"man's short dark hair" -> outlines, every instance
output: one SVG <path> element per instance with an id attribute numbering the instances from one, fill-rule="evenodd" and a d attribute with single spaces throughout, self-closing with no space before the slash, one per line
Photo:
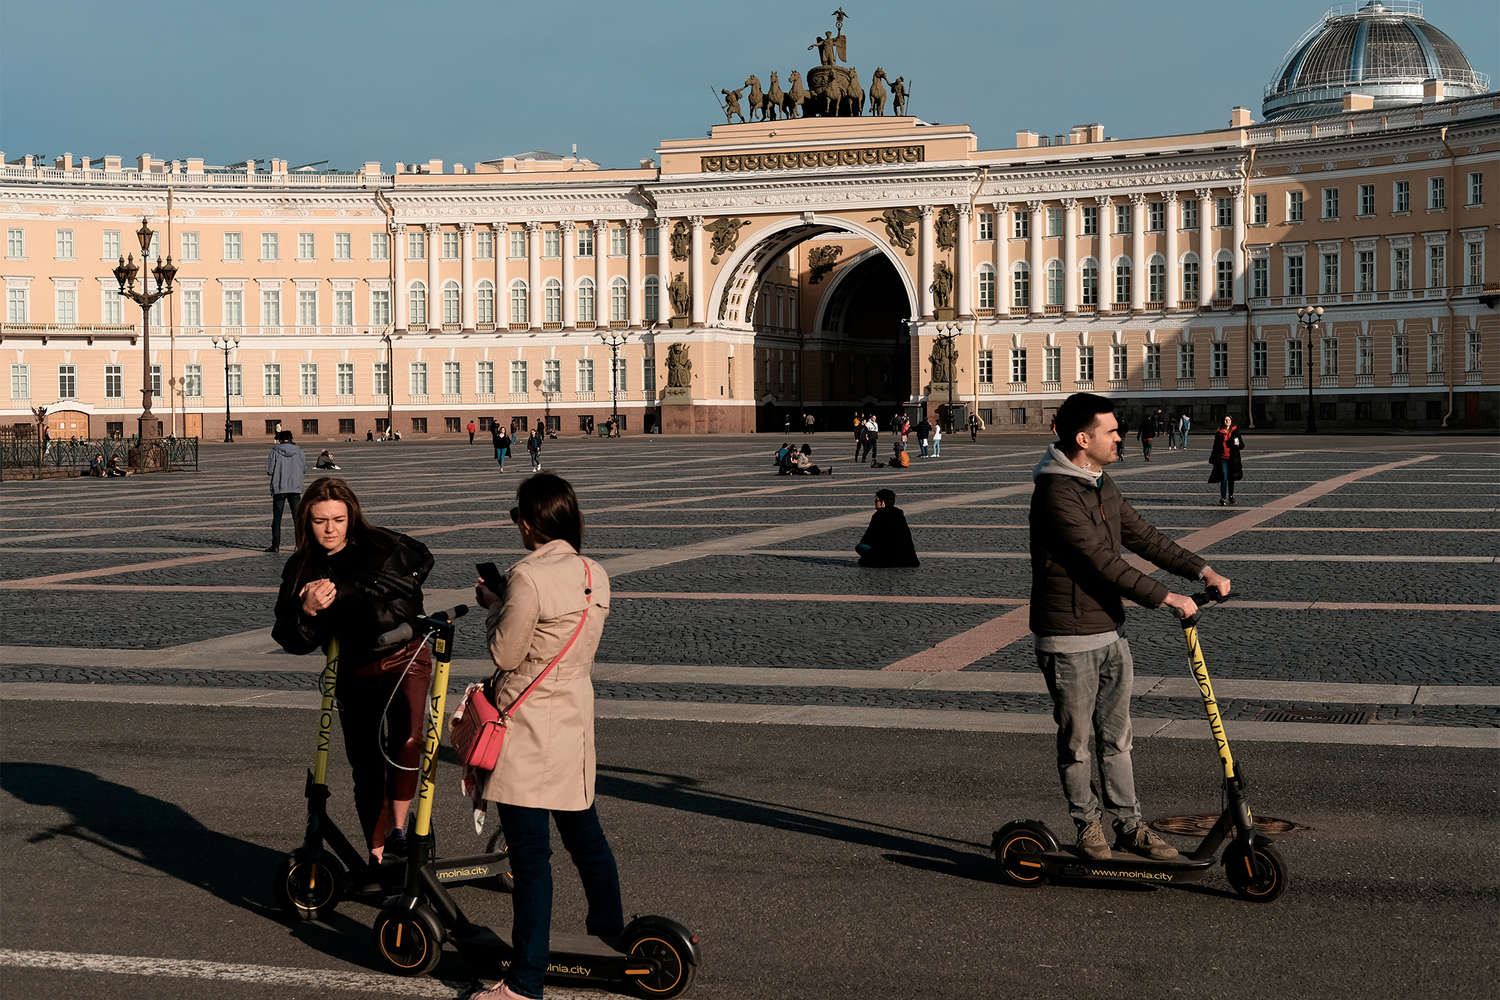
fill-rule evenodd
<path id="1" fill-rule="evenodd" d="M 887 507 L 894 507 L 896 498 L 894 491 L 889 489 L 881 489 L 876 492 L 876 498 L 880 501 Z"/>
<path id="2" fill-rule="evenodd" d="M 1089 429 L 1100 414 L 1113 413 L 1116 405 L 1108 398 L 1094 393 L 1080 392 L 1069 396 L 1057 410 L 1055 418 L 1059 449 L 1070 457 L 1080 450 L 1076 440 L 1077 434 Z"/>
<path id="3" fill-rule="evenodd" d="M 292 431 L 283 429 L 276 434 L 275 438 L 278 443 L 288 443 L 293 441 Z"/>

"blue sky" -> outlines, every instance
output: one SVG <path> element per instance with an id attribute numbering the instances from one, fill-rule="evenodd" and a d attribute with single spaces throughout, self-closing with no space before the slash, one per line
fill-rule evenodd
<path id="1" fill-rule="evenodd" d="M 160 0 L 123 6 L 94 0 L 0 0 L 0 148 L 10 160 L 22 154 L 205 156 L 211 164 L 272 156 L 354 169 L 367 160 L 472 162 L 536 148 L 579 152 L 607 166 L 633 166 L 663 139 L 696 137 L 722 118 L 709 91 L 738 86 L 752 71 L 763 79 L 817 64 L 807 45 L 831 25 L 834 3 L 633 1 L 628 3 L 441 0 L 425 5 L 384 0 L 257 0 L 253 4 Z M 1288 46 L 1327 6 L 1321 2 L 1210 3 L 1170 0 L 1129 4 L 1091 0 L 1021 4 L 948 0 L 915 3 L 845 1 L 849 55 L 866 85 L 877 64 L 912 83 L 911 112 L 930 121 L 972 125 L 983 149 L 1011 146 L 1018 128 L 1059 134 L 1076 124 L 1099 121 L 1111 137 L 1144 136 L 1209 129 L 1226 124 L 1231 106 L 1245 104 L 1259 117 L 1261 91 Z M 1500 78 L 1500 6 L 1493 0 L 1430 0 L 1424 14 L 1458 42 L 1478 70 Z"/>

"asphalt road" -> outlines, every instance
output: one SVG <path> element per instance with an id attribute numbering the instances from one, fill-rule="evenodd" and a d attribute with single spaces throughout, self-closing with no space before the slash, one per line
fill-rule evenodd
<path id="1" fill-rule="evenodd" d="M 1067 827 L 1046 736 L 607 720 L 599 723 L 600 807 L 621 866 L 628 911 L 672 914 L 702 935 L 705 959 L 694 998 L 1045 997 L 1125 996 L 1395 998 L 1491 995 L 1500 965 L 1494 930 L 1500 891 L 1500 755 L 1493 751 L 1249 743 L 1238 748 L 1257 813 L 1306 825 L 1280 842 L 1292 874 L 1287 894 L 1268 906 L 1237 900 L 1218 874 L 1200 886 L 1173 889 L 1007 888 L 992 880 L 987 838 L 1005 820 L 1025 816 Z M 450 953 L 432 980 L 371 979 L 370 907 L 345 903 L 326 924 L 289 926 L 270 909 L 269 873 L 301 836 L 303 778 L 315 719 L 310 711 L 7 701 L 0 708 L 0 988 L 7 997 L 226 998 L 461 996 L 473 975 Z M 1216 759 L 1205 741 L 1154 740 L 1137 745 L 1135 770 L 1148 817 L 1217 810 Z M 443 768 L 438 802 L 441 843 L 466 853 L 474 845 L 452 767 Z M 555 926 L 581 924 L 581 895 L 560 861 Z M 465 888 L 464 906 L 496 923 L 509 920 L 507 897 Z M 353 828 L 341 756 L 332 772 L 335 814 Z"/>

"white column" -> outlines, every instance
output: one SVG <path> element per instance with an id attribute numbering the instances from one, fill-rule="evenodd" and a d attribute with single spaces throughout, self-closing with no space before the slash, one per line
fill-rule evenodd
<path id="1" fill-rule="evenodd" d="M 1230 195 L 1232 202 L 1233 275 L 1233 305 L 1242 307 L 1246 302 L 1246 263 L 1244 253 L 1244 247 L 1246 236 L 1246 222 L 1244 200 L 1245 186 L 1230 187 Z"/>
<path id="2" fill-rule="evenodd" d="M 424 227 L 426 235 L 426 251 L 428 260 L 427 329 L 434 331 L 441 330 L 442 324 L 440 283 L 440 249 L 439 245 L 440 225 L 436 223 L 427 223 Z"/>
<path id="3" fill-rule="evenodd" d="M 1008 242 L 1010 234 L 1009 204 L 1002 202 L 996 202 L 993 207 L 996 221 L 993 263 L 996 273 L 996 316 L 1003 316 L 1009 312 L 1011 298 L 1011 286 L 1008 257 Z"/>
<path id="4" fill-rule="evenodd" d="M 474 224 L 470 222 L 459 223 L 461 238 L 461 323 L 463 332 L 472 332 L 475 327 L 475 288 L 473 272 L 474 244 Z"/>
<path id="5" fill-rule="evenodd" d="M 920 289 L 921 319 L 932 320 L 935 316 L 932 288 L 935 264 L 935 232 L 932 206 L 927 205 L 920 208 Z"/>
<path id="6" fill-rule="evenodd" d="M 594 220 L 595 284 L 595 313 L 597 327 L 607 328 L 611 321 L 608 279 L 609 220 Z"/>
<path id="7" fill-rule="evenodd" d="M 975 279 L 972 257 L 972 242 L 974 237 L 972 212 L 968 203 L 957 205 L 958 223 L 958 230 L 955 283 L 957 316 L 961 319 L 973 318 L 973 291 Z"/>
<path id="8" fill-rule="evenodd" d="M 529 325 L 531 329 L 540 329 L 543 323 L 542 318 L 543 297 L 541 283 L 541 252 L 540 237 L 541 223 L 534 220 L 525 223 L 527 235 L 528 265 L 528 301 Z"/>
<path id="9" fill-rule="evenodd" d="M 671 269 L 670 237 L 672 222 L 670 218 L 658 216 L 656 220 L 658 236 L 657 241 L 658 313 L 657 323 L 664 328 L 668 326 L 672 315 L 669 292 Z"/>
<path id="10" fill-rule="evenodd" d="M 644 303 L 643 292 L 641 219 L 629 219 L 626 224 L 628 229 L 628 266 L 627 275 L 629 300 L 628 317 L 630 327 L 639 329 L 643 324 Z"/>
<path id="11" fill-rule="evenodd" d="M 1215 290 L 1213 253 L 1212 246 L 1213 206 L 1211 189 L 1199 189 L 1195 192 L 1199 200 L 1199 223 L 1198 252 L 1200 265 L 1198 302 L 1199 308 L 1209 308 Z"/>
<path id="12" fill-rule="evenodd" d="M 1132 277 L 1131 297 L 1131 308 L 1134 313 L 1141 313 L 1145 310 L 1146 295 L 1149 278 L 1149 270 L 1145 254 L 1146 205 L 1147 197 L 1143 192 L 1130 195 L 1132 222 L 1131 251 Z"/>
<path id="13" fill-rule="evenodd" d="M 1065 315 L 1076 315 L 1078 311 L 1079 293 L 1079 278 L 1077 262 L 1077 231 L 1078 201 L 1074 199 L 1064 199 L 1062 203 L 1063 213 L 1063 259 L 1064 281 L 1063 309 Z"/>
<path id="14" fill-rule="evenodd" d="M 562 263 L 561 322 L 564 329 L 573 329 L 576 325 L 576 302 L 574 256 L 576 249 L 576 224 L 569 219 L 558 224 L 561 231 Z"/>
<path id="15" fill-rule="evenodd" d="M 393 224 L 394 244 L 390 251 L 394 254 L 394 283 L 393 296 L 395 300 L 395 329 L 404 332 L 409 328 L 409 301 L 406 285 L 406 270 L 405 223 Z"/>
<path id="16" fill-rule="evenodd" d="M 691 216 L 689 220 L 691 228 L 691 257 L 690 261 L 691 297 L 691 321 L 696 328 L 706 324 L 707 308 L 707 291 L 704 285 L 704 267 L 703 224 L 704 220 L 702 216 Z"/>
<path id="17" fill-rule="evenodd" d="M 1096 201 L 1098 218 L 1097 243 L 1096 255 L 1099 269 L 1099 278 L 1098 301 L 1100 308 L 1114 308 L 1114 268 L 1109 235 L 1111 231 L 1113 207 L 1110 196 L 1097 196 Z"/>
<path id="18" fill-rule="evenodd" d="M 1045 214 L 1045 203 L 1039 200 L 1028 202 L 1030 214 L 1029 225 L 1030 313 L 1040 314 L 1045 312 L 1046 290 L 1046 277 L 1042 235 L 1044 230 Z"/>
<path id="19" fill-rule="evenodd" d="M 1166 230 L 1166 282 L 1164 306 L 1166 310 L 1177 310 L 1180 299 L 1180 268 L 1178 242 L 1178 229 L 1180 222 L 1177 191 L 1169 191 L 1164 195 Z"/>
<path id="20" fill-rule="evenodd" d="M 503 330 L 507 328 L 510 316 L 510 307 L 507 270 L 508 252 L 508 227 L 504 222 L 496 221 L 491 223 L 494 253 L 495 309 L 496 330 Z"/>

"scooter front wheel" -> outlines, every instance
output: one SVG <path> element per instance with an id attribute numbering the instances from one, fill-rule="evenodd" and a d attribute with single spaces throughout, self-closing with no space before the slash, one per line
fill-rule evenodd
<path id="1" fill-rule="evenodd" d="M 992 839 L 992 848 L 1001 878 L 1010 885 L 1021 887 L 1034 887 L 1040 885 L 1044 879 L 1041 855 L 1058 848 L 1056 839 L 1045 825 L 1028 821 L 1014 822 L 995 832 Z"/>
<path id="2" fill-rule="evenodd" d="M 646 998 L 670 998 L 679 996 L 689 989 L 695 976 L 696 966 L 691 959 L 688 943 L 677 939 L 677 935 L 657 928 L 644 931 L 628 942 L 628 954 L 635 958 L 647 960 L 655 964 L 656 972 L 631 977 L 628 982 L 636 996 Z"/>
<path id="3" fill-rule="evenodd" d="M 286 857 L 278 867 L 273 882 L 273 894 L 278 907 L 289 916 L 306 921 L 320 919 L 333 911 L 342 895 L 345 873 L 337 858 L 326 852 L 317 852 L 316 858 L 310 858 L 304 850 L 300 849 Z"/>
<path id="4" fill-rule="evenodd" d="M 441 957 L 443 933 L 435 914 L 423 904 L 408 908 L 398 900 L 383 909 L 375 922 L 373 933 L 379 958 L 388 971 L 401 976 L 416 976 L 426 974 L 436 967 Z"/>
<path id="5" fill-rule="evenodd" d="M 1241 897 L 1255 902 L 1271 902 L 1280 896 L 1288 886 L 1289 877 L 1285 861 L 1274 847 L 1265 843 L 1257 843 L 1249 850 L 1235 846 L 1226 851 L 1224 858 L 1226 876 L 1230 884 Z"/>

